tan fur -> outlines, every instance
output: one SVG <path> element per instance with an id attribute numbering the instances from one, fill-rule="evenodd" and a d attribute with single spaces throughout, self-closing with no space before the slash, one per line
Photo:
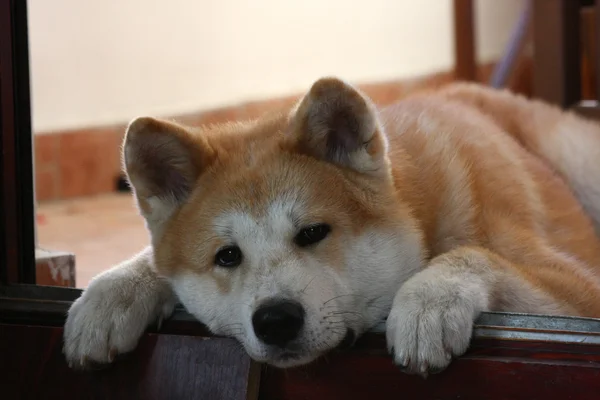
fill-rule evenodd
<path id="1" fill-rule="evenodd" d="M 543 290 L 580 315 L 600 317 L 600 246 L 591 224 L 565 182 L 525 146 L 543 135 L 543 127 L 531 131 L 531 120 L 545 120 L 556 117 L 558 112 L 549 106 L 528 102 L 509 93 L 500 94 L 474 86 L 456 85 L 439 92 L 415 97 L 381 111 L 380 117 L 387 130 L 397 203 L 389 204 L 387 197 L 390 186 L 373 185 L 356 174 L 304 156 L 304 150 L 288 137 L 285 113 L 262 121 L 206 128 L 198 133 L 218 155 L 218 160 L 198 179 L 199 193 L 189 206 L 183 208 L 165 236 L 167 245 L 176 253 L 167 256 L 176 260 L 206 233 L 196 227 L 207 226 L 211 217 L 240 199 L 247 199 L 245 206 L 250 212 L 261 213 L 272 192 L 283 192 L 289 187 L 304 186 L 315 218 L 349 226 L 357 233 L 365 227 L 384 224 L 392 213 L 412 214 L 425 238 L 430 259 L 461 245 L 476 245 L 491 250 L 504 259 L 526 281 Z M 263 179 L 266 174 L 273 175 L 275 171 L 282 171 L 276 187 L 268 187 Z M 217 245 L 212 243 L 210 247 L 199 247 L 195 253 L 212 255 Z M 193 258 L 193 265 L 210 267 L 209 261 Z M 164 264 L 185 269 L 185 261 Z M 328 250 L 328 258 L 337 255 L 337 245 Z M 252 182 L 252 185 L 238 187 L 238 182 Z"/>
<path id="2" fill-rule="evenodd" d="M 180 288 L 177 293 L 192 310 L 198 301 L 190 279 L 198 279 L 198 288 L 209 280 L 216 284 L 215 302 L 246 288 L 247 281 L 258 286 L 287 279 L 318 296 L 331 289 L 381 302 L 379 311 L 367 310 L 370 304 L 344 303 L 346 307 L 366 307 L 361 321 L 345 322 L 359 333 L 367 329 L 391 307 L 387 330 L 389 347 L 395 349 L 395 361 L 414 372 L 426 374 L 431 367 L 445 368 L 452 356 L 462 354 L 468 344 L 473 319 L 482 311 L 508 311 L 600 317 L 600 242 L 593 226 L 600 227 L 600 185 L 591 176 L 600 170 L 600 126 L 540 102 L 475 85 L 455 84 L 434 92 L 419 94 L 378 111 L 366 96 L 345 83 L 331 78 L 318 81 L 296 107 L 252 121 L 189 129 L 169 122 L 138 118 L 129 129 L 125 143 L 126 166 L 141 209 L 148 222 L 154 251 L 153 269 Z M 267 238 L 280 222 L 268 220 L 280 203 L 300 209 L 281 211 L 281 220 L 298 228 L 316 223 L 328 223 L 333 229 L 321 244 L 307 249 L 290 246 L 294 233 L 286 233 L 279 248 L 263 242 L 265 250 L 234 272 L 215 266 L 214 254 L 236 236 L 223 218 L 236 218 Z M 314 283 L 298 265 L 319 265 L 346 283 L 340 289 L 336 280 Z M 253 357 L 287 366 L 258 346 L 251 332 L 237 334 Z M 325 346 L 328 350 L 341 341 L 343 334 L 324 331 L 332 336 Z M 251 295 L 249 308 L 263 301 L 259 292 Z M 211 319 L 212 310 L 203 309 L 194 315 Z M 318 356 L 319 349 L 310 350 L 303 363 Z"/>
<path id="3" fill-rule="evenodd" d="M 559 300 L 576 308 L 581 315 L 600 317 L 600 293 L 598 283 L 600 268 L 600 245 L 589 219 L 584 213 L 565 182 L 547 165 L 524 145 L 539 139 L 551 131 L 548 126 L 537 126 L 535 130 L 529 129 L 532 121 L 547 121 L 550 125 L 560 115 L 559 111 L 540 103 L 532 103 L 508 93 L 500 93 L 474 86 L 456 85 L 438 93 L 412 99 L 383 113 L 390 113 L 392 122 L 403 134 L 392 139 L 393 155 L 403 157 L 407 151 L 414 162 L 410 168 L 417 175 L 410 178 L 417 183 L 409 187 L 398 188 L 401 193 L 411 192 L 413 206 L 427 235 L 432 256 L 451 249 L 434 240 L 440 225 L 451 225 L 453 229 L 444 233 L 442 240 L 459 237 L 462 244 L 477 245 L 490 249 L 513 263 L 512 267 L 535 286 L 545 289 Z M 453 204 L 460 206 L 451 210 L 440 205 L 441 200 L 455 197 Z M 454 176 L 449 173 L 460 174 L 465 178 L 452 188 Z M 454 221 L 444 221 L 447 212 L 457 217 Z M 395 116 L 400 113 L 404 116 L 402 122 L 396 122 Z M 600 146 L 600 129 L 596 140 Z M 568 262 L 565 255 L 573 257 Z M 412 194 L 416 189 L 421 195 Z M 465 215 L 472 215 L 465 222 Z"/>

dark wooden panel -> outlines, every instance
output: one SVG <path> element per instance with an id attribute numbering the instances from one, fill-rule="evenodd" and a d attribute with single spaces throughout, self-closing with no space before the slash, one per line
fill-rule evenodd
<path id="1" fill-rule="evenodd" d="M 597 86 L 596 73 L 598 66 L 596 62 L 597 45 L 595 29 L 596 23 L 596 11 L 595 7 L 583 7 L 580 9 L 581 57 L 581 100 L 593 100 L 597 98 Z"/>
<path id="2" fill-rule="evenodd" d="M 68 368 L 62 354 L 62 328 L 49 327 L 0 324 L 0 398 L 9 400 L 44 399 L 174 399 L 240 400 L 256 398 L 259 370 L 234 339 L 197 337 L 178 335 L 146 334 L 136 350 L 107 369 L 91 372 L 77 372 Z"/>
<path id="3" fill-rule="evenodd" d="M 591 400 L 600 398 L 600 345 L 588 346 L 480 339 L 475 341 L 467 355 L 457 360 L 445 371 L 425 379 L 405 374 L 395 367 L 385 352 L 372 350 L 377 347 L 384 349 L 385 344 L 382 338 L 367 338 L 355 351 L 336 354 L 309 367 L 285 371 L 269 368 L 263 370 L 260 395 L 261 400 L 379 399 L 402 399 L 521 400 L 550 400 L 554 399 Z M 379 346 L 374 345 L 379 339 Z"/>
<path id="4" fill-rule="evenodd" d="M 43 286 L 31 284 L 19 284 L 17 285 L 0 285 L 0 298 L 5 299 L 10 299 L 13 301 L 21 301 L 27 304 L 34 304 L 33 301 L 60 301 L 65 302 L 64 309 L 67 310 L 71 302 L 77 299 L 82 294 L 82 289 L 47 286 Z M 5 306 L 5 304 L 0 302 L 1 307 Z M 0 312 L 3 311 L 0 307 Z"/>
<path id="5" fill-rule="evenodd" d="M 589 37 L 593 44 L 592 48 L 595 54 L 591 54 L 591 62 L 594 67 L 594 78 L 596 86 L 595 88 L 596 100 L 600 95 L 600 1 L 595 0 L 597 1 L 593 9 L 594 18 L 590 18 L 590 31 L 592 31 L 593 37 Z"/>
<path id="6" fill-rule="evenodd" d="M 581 69 L 580 50 L 579 13 L 580 5 L 578 1 L 568 0 L 533 0 L 534 54 L 534 96 L 562 107 L 570 107 L 581 99 Z"/>
<path id="7" fill-rule="evenodd" d="M 468 353 L 454 362 L 449 369 L 426 380 L 403 374 L 392 363 L 387 353 L 384 334 L 366 334 L 353 349 L 333 353 L 318 362 L 302 368 L 283 370 L 264 367 L 261 377 L 259 394 L 261 399 L 391 399 L 405 398 L 410 399 L 597 399 L 600 392 L 600 320 L 580 318 L 501 313 L 483 313 L 476 322 L 473 343 Z M 220 385 L 227 381 L 230 388 L 246 388 L 246 397 L 258 394 L 258 370 L 235 341 L 213 336 L 190 315 L 178 308 L 172 318 L 164 323 L 159 335 L 154 327 L 145 335 L 138 349 L 107 370 L 88 373 L 76 373 L 68 369 L 60 352 L 63 320 L 71 301 L 42 301 L 40 295 L 56 292 L 57 288 L 29 288 L 23 286 L 0 291 L 0 398 L 71 398 L 170 398 L 226 398 L 218 395 L 230 395 Z M 77 294 L 76 290 L 64 290 L 68 297 Z M 209 390 L 216 390 L 219 394 L 206 397 Z M 160 387 L 155 386 L 154 379 L 159 379 Z M 17 298 L 27 294 L 34 298 Z"/>
<path id="8" fill-rule="evenodd" d="M 580 115 L 600 122 L 600 102 L 593 100 L 586 100 L 588 101 L 583 101 L 575 105 L 572 110 Z"/>
<path id="9" fill-rule="evenodd" d="M 0 4 L 0 34 L 2 38 L 0 42 L 0 160 L 0 212 L 0 270 L 1 274 L 0 279 L 4 282 L 17 283 L 19 279 L 17 245 L 18 240 L 17 231 L 17 220 L 14 212 L 17 208 L 14 192 L 16 184 L 16 157 L 14 152 L 15 144 L 15 106 L 13 98 L 14 89 L 13 74 L 12 31 L 10 6 L 8 1 L 4 0 Z"/>
<path id="10" fill-rule="evenodd" d="M 473 81 L 477 79 L 476 72 L 475 36 L 474 13 L 474 7 L 473 0 L 454 0 L 453 4 L 454 14 L 454 39 L 455 61 L 455 75 L 457 79 L 469 81 Z"/>
<path id="11" fill-rule="evenodd" d="M 35 283 L 33 166 L 29 87 L 29 74 L 26 1 L 14 0 L 0 0 L 0 283 Z"/>

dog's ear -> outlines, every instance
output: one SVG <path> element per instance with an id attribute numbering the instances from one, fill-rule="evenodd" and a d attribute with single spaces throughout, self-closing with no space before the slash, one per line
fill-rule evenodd
<path id="1" fill-rule="evenodd" d="M 132 121 L 127 128 L 123 146 L 123 160 L 126 173 L 142 214 L 148 222 L 150 229 L 168 219 L 171 215 L 189 196 L 200 173 L 207 165 L 211 156 L 208 146 L 201 136 L 192 134 L 183 127 L 174 123 L 146 117 L 141 117 Z"/>
<path id="2" fill-rule="evenodd" d="M 290 119 L 290 127 L 293 135 L 297 138 L 300 150 L 310 155 L 362 173 L 373 174 L 385 173 L 388 164 L 387 159 L 387 140 L 378 118 L 376 108 L 369 99 L 347 83 L 335 78 L 322 78 L 313 84 L 310 90 L 299 103 L 296 109 L 292 113 Z"/>

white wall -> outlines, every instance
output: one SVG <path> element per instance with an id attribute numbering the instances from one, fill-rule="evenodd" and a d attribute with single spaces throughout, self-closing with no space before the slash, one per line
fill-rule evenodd
<path id="1" fill-rule="evenodd" d="M 408 77 L 452 68 L 453 62 L 451 0 L 441 0 L 182 0 L 29 0 L 33 120 L 35 132 L 123 122 L 141 114 L 170 115 L 210 108 L 242 101 L 291 94 L 304 90 L 314 80 L 323 75 L 334 74 L 354 82 L 369 82 Z M 488 61 L 498 57 L 522 6 L 522 0 L 478 0 L 479 55 L 481 60 Z"/>

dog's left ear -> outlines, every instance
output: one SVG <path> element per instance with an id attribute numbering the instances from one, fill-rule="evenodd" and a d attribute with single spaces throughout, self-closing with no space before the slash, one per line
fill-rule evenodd
<path id="1" fill-rule="evenodd" d="M 387 140 L 377 116 L 377 112 L 371 101 L 350 85 L 336 78 L 322 78 L 315 83 L 292 113 L 290 124 L 293 135 L 297 138 L 300 151 L 315 157 L 356 171 L 361 173 L 377 175 L 385 172 L 387 168 Z"/>

